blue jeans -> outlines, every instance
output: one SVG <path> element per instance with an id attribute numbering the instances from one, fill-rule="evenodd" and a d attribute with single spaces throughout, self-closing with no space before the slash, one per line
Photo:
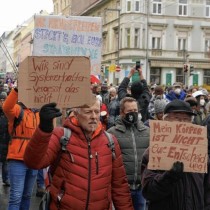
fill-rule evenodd
<path id="1" fill-rule="evenodd" d="M 45 189 L 45 185 L 44 176 L 43 169 L 39 169 L 41 170 L 38 170 L 37 178 L 36 183 L 37 181 L 37 188 L 40 188 Z"/>
<path id="2" fill-rule="evenodd" d="M 9 199 L 8 210 L 29 210 L 30 206 L 30 203 L 34 185 L 36 180 L 37 172 L 37 170 L 30 169 L 25 165 L 23 161 L 14 160 L 10 160 L 8 161 L 8 165 L 10 184 L 10 194 Z"/>
<path id="3" fill-rule="evenodd" d="M 8 181 L 9 181 L 8 169 L 8 165 L 7 161 L 3 161 L 2 164 L 2 179 L 3 183 L 4 183 Z"/>
<path id="4" fill-rule="evenodd" d="M 131 190 L 131 195 L 133 204 L 134 210 L 145 210 L 146 205 L 146 201 L 143 196 L 142 193 L 143 192 L 139 189 L 137 190 Z"/>

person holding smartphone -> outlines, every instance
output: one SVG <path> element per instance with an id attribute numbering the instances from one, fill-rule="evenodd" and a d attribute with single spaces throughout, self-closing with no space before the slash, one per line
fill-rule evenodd
<path id="1" fill-rule="evenodd" d="M 119 86 L 118 91 L 118 96 L 119 100 L 123 99 L 124 97 L 128 96 L 132 97 L 136 99 L 138 103 L 138 107 L 140 111 L 139 110 L 139 115 L 141 115 L 141 119 L 144 123 L 147 119 L 149 119 L 148 107 L 151 97 L 151 95 L 146 81 L 143 75 L 142 69 L 140 63 L 140 61 L 137 61 L 135 67 L 131 69 L 127 77 L 125 77 Z M 131 77 L 133 76 L 136 71 L 139 73 L 139 81 L 136 81 L 132 83 L 131 88 L 131 94 L 128 93 L 127 90 Z"/>

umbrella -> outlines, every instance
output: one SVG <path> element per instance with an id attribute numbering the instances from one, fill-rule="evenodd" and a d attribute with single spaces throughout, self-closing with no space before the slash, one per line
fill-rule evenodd
<path id="1" fill-rule="evenodd" d="M 94 75 L 91 75 L 90 81 L 92 84 L 97 83 L 99 84 L 100 82 L 100 78 L 99 80 L 98 76 Z"/>

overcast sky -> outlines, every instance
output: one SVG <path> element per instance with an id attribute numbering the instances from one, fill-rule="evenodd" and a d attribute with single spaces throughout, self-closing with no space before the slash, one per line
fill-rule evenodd
<path id="1" fill-rule="evenodd" d="M 0 4 L 0 37 L 4 31 L 13 30 L 18 25 L 20 25 L 36 13 L 38 13 L 42 10 L 45 10 L 50 13 L 53 12 L 53 0 L 6 0 L 4 1 L 2 0 Z"/>

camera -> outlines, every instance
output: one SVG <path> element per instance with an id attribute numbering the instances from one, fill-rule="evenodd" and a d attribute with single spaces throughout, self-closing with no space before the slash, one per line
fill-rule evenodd
<path id="1" fill-rule="evenodd" d="M 136 61 L 136 70 L 138 71 L 139 68 L 141 68 L 141 62 L 140 61 Z"/>

